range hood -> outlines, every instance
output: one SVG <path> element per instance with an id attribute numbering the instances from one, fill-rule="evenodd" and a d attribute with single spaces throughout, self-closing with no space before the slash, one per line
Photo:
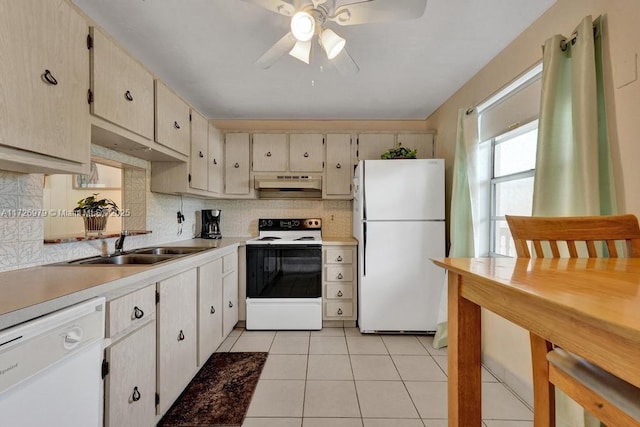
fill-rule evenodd
<path id="1" fill-rule="evenodd" d="M 280 199 L 289 198 L 321 199 L 322 195 L 322 176 L 306 175 L 279 174 L 277 175 L 258 175 L 254 177 L 254 187 L 258 192 L 260 198 Z"/>

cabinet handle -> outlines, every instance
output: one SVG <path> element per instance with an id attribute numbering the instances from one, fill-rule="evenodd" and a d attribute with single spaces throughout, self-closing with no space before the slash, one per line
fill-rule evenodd
<path id="1" fill-rule="evenodd" d="M 136 402 L 140 400 L 141 396 L 141 395 L 139 391 L 137 386 L 135 386 L 133 390 L 132 399 L 133 402 Z"/>
<path id="2" fill-rule="evenodd" d="M 266 153 L 267 158 L 268 157 L 271 157 L 272 155 L 270 151 Z"/>
<path id="3" fill-rule="evenodd" d="M 337 163 L 336 166 L 337 169 L 341 169 L 341 167 L 342 167 L 340 163 Z"/>
<path id="4" fill-rule="evenodd" d="M 134 312 L 133 314 L 135 319 L 141 319 L 144 315 L 144 311 L 139 308 L 140 307 L 135 306 L 134 308 Z"/>
<path id="5" fill-rule="evenodd" d="M 308 152 L 305 152 L 303 156 L 306 158 L 310 156 L 309 155 Z"/>
<path id="6" fill-rule="evenodd" d="M 201 152 L 203 151 L 199 151 L 199 157 L 202 158 L 204 157 L 203 153 Z"/>
<path id="7" fill-rule="evenodd" d="M 342 262 L 342 260 L 343 260 L 341 256 L 338 256 L 336 259 L 337 262 Z"/>
<path id="8" fill-rule="evenodd" d="M 211 314 L 215 314 L 215 310 L 214 306 L 211 306 L 210 313 Z"/>
<path id="9" fill-rule="evenodd" d="M 178 122 L 176 121 L 174 121 L 174 128 L 179 130 L 181 128 Z"/>
<path id="10" fill-rule="evenodd" d="M 342 315 L 343 313 L 342 309 L 340 307 L 337 312 L 338 315 Z"/>
<path id="11" fill-rule="evenodd" d="M 233 308 L 233 304 L 230 300 L 228 304 L 229 308 Z"/>
<path id="12" fill-rule="evenodd" d="M 217 161 L 214 157 L 213 162 L 214 163 L 212 164 L 217 165 Z"/>
<path id="13" fill-rule="evenodd" d="M 46 82 L 52 85 L 56 85 L 59 83 L 58 82 L 55 78 L 50 71 L 51 70 L 46 69 L 44 73 L 42 75 L 42 79 Z"/>
<path id="14" fill-rule="evenodd" d="M 133 97 L 130 91 L 128 90 L 127 90 L 124 95 L 125 99 L 130 102 L 133 101 Z"/>
<path id="15" fill-rule="evenodd" d="M 178 341 L 183 341 L 185 338 L 185 336 L 182 330 L 180 330 L 178 337 Z"/>
<path id="16" fill-rule="evenodd" d="M 236 162 L 234 165 L 234 168 L 239 168 L 240 167 L 239 163 Z"/>
<path id="17" fill-rule="evenodd" d="M 343 279 L 344 275 L 343 277 L 342 273 L 340 273 L 337 275 L 337 279 Z"/>
<path id="18" fill-rule="evenodd" d="M 343 294 L 340 289 L 337 294 L 338 297 L 342 297 L 343 295 Z"/>

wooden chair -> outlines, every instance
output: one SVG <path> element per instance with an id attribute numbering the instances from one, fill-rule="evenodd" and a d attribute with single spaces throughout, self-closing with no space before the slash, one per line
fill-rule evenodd
<path id="1" fill-rule="evenodd" d="M 589 412 L 610 427 L 619 426 L 640 426 L 640 389 L 615 377 L 582 358 L 567 352 L 534 334 L 530 334 L 534 392 L 534 427 L 555 427 L 555 386 L 560 389 Z M 534 217 L 506 216 L 518 257 L 532 258 L 528 243 L 531 243 L 535 257 L 550 257 L 555 258 L 566 257 L 570 258 L 607 256 L 612 257 L 640 257 L 640 227 L 634 214 L 614 216 L 553 217 Z M 618 254 L 621 247 L 625 248 L 627 254 Z M 624 242 L 625 246 L 616 246 L 616 242 Z"/>

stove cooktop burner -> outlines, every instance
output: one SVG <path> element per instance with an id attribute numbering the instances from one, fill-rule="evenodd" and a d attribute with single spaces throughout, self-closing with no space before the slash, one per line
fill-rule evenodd
<path id="1" fill-rule="evenodd" d="M 304 236 L 294 239 L 296 241 L 311 241 L 315 240 L 315 237 L 311 236 Z"/>
<path id="2" fill-rule="evenodd" d="M 272 236 L 265 236 L 267 237 L 262 237 L 257 240 L 262 241 L 272 241 L 276 240 L 281 239 L 280 237 Z"/>

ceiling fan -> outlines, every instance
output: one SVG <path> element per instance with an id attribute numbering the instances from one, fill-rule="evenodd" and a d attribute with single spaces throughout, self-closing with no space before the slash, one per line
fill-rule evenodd
<path id="1" fill-rule="evenodd" d="M 265 69 L 270 67 L 276 60 L 286 53 L 309 65 L 313 39 L 315 35 L 328 58 L 342 74 L 355 74 L 360 70 L 345 48 L 347 41 L 328 26 L 330 22 L 343 26 L 399 20 L 413 19 L 421 17 L 425 11 L 427 0 L 353 0 L 347 4 L 338 0 L 294 0 L 290 2 L 282 0 L 244 0 L 289 18 L 291 31 L 286 34 L 269 49 L 254 64 Z"/>

